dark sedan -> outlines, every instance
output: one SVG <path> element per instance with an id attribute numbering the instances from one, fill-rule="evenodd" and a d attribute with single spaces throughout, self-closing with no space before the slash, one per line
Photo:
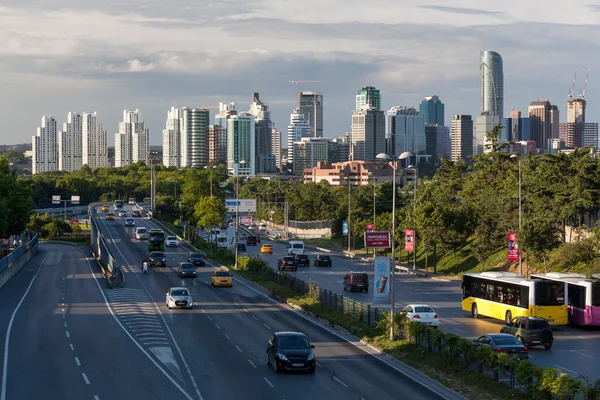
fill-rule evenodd
<path id="1" fill-rule="evenodd" d="M 314 374 L 316 362 L 313 350 L 315 346 L 310 344 L 308 340 L 304 334 L 299 332 L 275 332 L 269 341 L 267 349 L 267 365 L 272 366 L 275 373 L 287 371 L 305 371 Z"/>
<path id="2" fill-rule="evenodd" d="M 528 359 L 528 350 L 514 335 L 499 333 L 501 334 L 489 334 L 480 337 L 474 341 L 477 346 L 484 346 L 492 348 L 496 353 L 506 353 L 509 355 L 517 356 L 522 359 Z"/>
<path id="3" fill-rule="evenodd" d="M 206 261 L 205 260 L 204 255 L 200 253 L 190 253 L 187 258 L 187 261 L 195 265 L 196 266 L 201 266 L 199 267 L 205 266 Z"/>
<path id="4" fill-rule="evenodd" d="M 197 276 L 196 267 L 195 265 L 189 262 L 181 262 L 178 267 L 177 274 L 178 276 L 183 278 L 186 277 L 195 277 Z"/>
<path id="5" fill-rule="evenodd" d="M 295 255 L 295 262 L 297 266 L 304 266 L 309 267 L 310 265 L 310 261 L 308 255 L 304 254 L 299 254 Z"/>
<path id="6" fill-rule="evenodd" d="M 330 256 L 328 255 L 324 255 L 320 254 L 315 257 L 314 262 L 314 266 L 319 267 L 323 266 L 324 267 L 332 267 L 332 261 Z"/>
<path id="7" fill-rule="evenodd" d="M 152 266 L 166 266 L 166 256 L 164 252 L 158 251 L 154 251 L 149 254 L 148 259 L 151 267 Z"/>

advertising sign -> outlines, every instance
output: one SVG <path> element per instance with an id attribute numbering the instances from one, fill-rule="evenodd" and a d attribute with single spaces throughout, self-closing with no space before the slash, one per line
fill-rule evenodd
<path id="1" fill-rule="evenodd" d="M 373 224 L 366 224 L 366 229 L 369 233 L 370 232 L 374 231 L 375 225 Z"/>
<path id="2" fill-rule="evenodd" d="M 253 222 L 253 217 L 251 216 L 240 216 L 239 219 L 239 224 L 246 226 L 248 226 L 252 224 Z"/>
<path id="3" fill-rule="evenodd" d="M 508 261 L 518 261 L 519 257 L 518 240 L 518 234 L 515 232 L 509 232 L 508 235 Z"/>
<path id="4" fill-rule="evenodd" d="M 53 195 L 52 198 L 52 204 L 60 204 L 61 202 L 61 196 L 59 195 Z"/>
<path id="5" fill-rule="evenodd" d="M 364 232 L 364 238 L 365 248 L 391 248 L 390 241 L 390 236 L 389 232 Z"/>
<path id="6" fill-rule="evenodd" d="M 390 284 L 389 280 L 390 276 L 390 257 L 375 257 L 374 262 L 374 291 L 373 304 L 389 304 L 390 300 L 390 295 L 389 288 Z"/>
<path id="7" fill-rule="evenodd" d="M 414 250 L 414 234 L 413 230 L 404 230 L 405 240 L 405 251 L 409 252 Z"/>
<path id="8" fill-rule="evenodd" d="M 75 205 L 80 203 L 80 196 L 76 196 L 74 194 L 71 198 L 71 204 Z"/>
<path id="9" fill-rule="evenodd" d="M 256 199 L 225 199 L 225 205 L 228 212 L 256 212 Z"/>
<path id="10" fill-rule="evenodd" d="M 349 226 L 348 222 L 344 220 L 343 222 L 342 220 L 342 235 L 343 237 L 347 237 L 349 234 Z"/>

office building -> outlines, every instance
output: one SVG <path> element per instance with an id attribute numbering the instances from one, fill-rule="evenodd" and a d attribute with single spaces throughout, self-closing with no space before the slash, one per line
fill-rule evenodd
<path id="1" fill-rule="evenodd" d="M 443 158 L 449 159 L 451 156 L 451 148 L 452 150 L 450 132 L 448 127 L 439 125 L 425 124 L 424 129 L 426 142 L 425 154 L 431 155 L 433 163 L 438 163 Z"/>
<path id="2" fill-rule="evenodd" d="M 142 118 L 140 110 L 131 111 L 129 110 L 124 110 L 123 115 L 123 121 L 119 123 L 119 133 L 115 134 L 115 167 L 123 167 L 139 161 L 147 162 L 149 151 L 149 131 L 145 123 Z"/>
<path id="3" fill-rule="evenodd" d="M 329 185 L 334 186 L 348 185 L 346 178 L 348 178 L 351 186 L 365 186 L 373 183 L 374 179 L 376 184 L 393 181 L 394 171 L 391 162 L 355 160 L 353 161 L 337 162 L 336 163 L 319 161 L 315 167 L 304 169 L 304 183 L 311 182 L 318 183 L 325 180 Z M 402 187 L 403 176 L 410 175 L 399 172 L 396 175 L 396 183 Z M 368 175 L 372 172 L 372 176 Z"/>
<path id="4" fill-rule="evenodd" d="M 274 125 L 272 128 L 272 153 L 275 159 L 276 167 L 278 171 L 281 167 L 281 150 L 282 138 L 282 134 Z"/>
<path id="5" fill-rule="evenodd" d="M 298 105 L 299 113 L 303 115 L 310 127 L 309 136 L 312 137 L 323 137 L 323 94 L 313 91 L 304 91 L 298 94 Z"/>
<path id="6" fill-rule="evenodd" d="M 181 167 L 202 168 L 207 165 L 209 161 L 208 148 L 208 143 L 210 120 L 210 114 L 208 109 L 196 108 L 190 109 L 184 107 L 184 128 L 182 131 L 182 158 Z M 186 147 L 186 152 L 183 151 Z"/>
<path id="7" fill-rule="evenodd" d="M 163 165 L 166 167 L 173 167 L 180 168 L 181 152 L 181 131 L 183 124 L 183 113 L 180 108 L 172 107 L 167 113 L 166 126 L 162 133 L 163 152 L 162 156 L 163 160 Z"/>
<path id="8" fill-rule="evenodd" d="M 553 135 L 556 134 L 559 112 L 557 107 L 552 105 L 548 100 L 538 100 L 530 103 L 528 110 L 528 114 L 530 122 L 530 129 L 531 135 L 530 139 L 534 141 L 538 148 L 546 148 L 549 139 L 554 138 Z"/>
<path id="9" fill-rule="evenodd" d="M 491 142 L 487 136 L 496 126 L 500 125 L 500 116 L 486 113 L 487 114 L 482 114 L 476 117 L 475 139 L 474 148 L 474 153 L 478 154 L 491 152 L 497 150 L 491 148 Z M 500 136 L 498 139 L 500 143 Z"/>
<path id="10" fill-rule="evenodd" d="M 250 107 L 250 112 L 255 118 L 256 125 L 255 129 L 256 141 L 255 139 L 256 151 L 256 163 L 255 170 L 259 173 L 272 173 L 276 171 L 276 166 L 272 161 L 272 133 L 274 124 L 271 120 L 271 114 L 266 103 L 261 100 L 258 93 L 256 91 L 253 95 L 253 101 Z"/>
<path id="11" fill-rule="evenodd" d="M 395 106 L 386 112 L 385 123 L 386 153 L 395 158 L 404 152 L 410 152 L 412 156 L 410 163 L 414 165 L 419 164 L 418 155 L 426 155 L 425 118 L 416 109 L 402 106 Z"/>
<path id="12" fill-rule="evenodd" d="M 226 162 L 227 156 L 227 143 L 226 130 L 224 126 L 218 125 L 210 125 L 209 128 L 208 149 L 209 155 L 209 163 L 222 163 Z"/>
<path id="13" fill-rule="evenodd" d="M 378 153 L 386 153 L 385 123 L 386 119 L 384 111 L 373 108 L 364 108 L 353 111 L 352 118 L 351 149 L 352 160 L 375 160 Z"/>
<path id="14" fill-rule="evenodd" d="M 220 102 L 219 105 L 219 113 L 215 115 L 215 124 L 222 126 L 227 130 L 227 120 L 233 115 L 237 114 L 236 106 L 235 102 L 225 103 Z"/>
<path id="15" fill-rule="evenodd" d="M 598 148 L 598 140 L 599 136 L 598 131 L 598 123 L 590 123 L 584 122 L 578 123 L 568 122 L 559 124 L 559 140 L 562 141 L 567 148 L 574 148 L 589 147 Z"/>
<path id="16" fill-rule="evenodd" d="M 103 127 L 102 123 L 98 120 L 98 116 L 96 112 L 92 113 L 86 113 L 84 112 L 82 116 L 82 164 L 85 165 L 92 169 L 108 167 L 108 157 L 107 134 Z"/>
<path id="17" fill-rule="evenodd" d="M 499 53 L 492 51 L 483 50 L 480 55 L 480 115 L 485 113 L 502 117 L 504 116 L 503 108 L 504 102 L 504 89 L 503 60 Z"/>
<path id="18" fill-rule="evenodd" d="M 291 113 L 290 118 L 290 125 L 288 125 L 287 146 L 288 151 L 287 158 L 287 162 L 289 163 L 293 162 L 294 157 L 293 154 L 293 143 L 301 141 L 302 138 L 310 137 L 310 125 L 298 108 Z"/>
<path id="19" fill-rule="evenodd" d="M 227 121 L 227 165 L 229 174 L 234 175 L 256 175 L 256 167 L 255 120 L 253 114 L 242 112 L 234 115 L 230 115 Z"/>
<path id="20" fill-rule="evenodd" d="M 338 142 L 328 138 L 302 138 L 301 141 L 293 143 L 294 150 L 293 167 L 293 174 L 298 176 L 303 174 L 304 170 L 308 168 L 314 168 L 318 162 L 324 161 L 329 162 L 337 162 L 338 152 L 337 153 Z"/>
<path id="21" fill-rule="evenodd" d="M 68 112 L 67 123 L 63 123 L 63 127 L 62 131 L 58 132 L 58 170 L 69 172 L 80 170 L 82 166 L 82 115 L 75 112 Z"/>
<path id="22" fill-rule="evenodd" d="M 381 101 L 380 90 L 379 90 L 372 86 L 367 86 L 359 90 L 356 96 L 356 110 L 368 108 L 376 109 L 377 110 L 381 110 Z"/>
<path id="23" fill-rule="evenodd" d="M 467 161 L 473 156 L 473 121 L 471 115 L 455 115 L 452 120 L 451 131 L 452 152 L 451 156 L 453 161 L 457 162 L 462 160 Z"/>
<path id="24" fill-rule="evenodd" d="M 419 112 L 424 118 L 424 124 L 444 126 L 445 111 L 444 110 L 444 103 L 442 103 L 437 95 L 428 96 L 420 103 L 419 108 Z"/>
<path id="25" fill-rule="evenodd" d="M 585 123 L 586 121 L 585 117 L 586 109 L 586 101 L 582 98 L 571 98 L 567 103 L 566 107 L 567 119 L 567 123 Z"/>
<path id="26" fill-rule="evenodd" d="M 32 136 L 32 174 L 42 173 L 52 171 L 56 171 L 58 168 L 58 156 L 57 133 L 57 123 L 54 117 L 48 116 L 43 116 L 41 120 L 41 126 L 37 128 L 36 135 Z"/>

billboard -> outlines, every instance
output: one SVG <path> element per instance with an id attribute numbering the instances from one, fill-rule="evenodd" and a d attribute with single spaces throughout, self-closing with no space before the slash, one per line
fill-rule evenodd
<path id="1" fill-rule="evenodd" d="M 373 224 L 366 224 L 366 226 L 365 226 L 367 231 L 370 232 L 374 231 L 375 227 L 375 225 Z"/>
<path id="2" fill-rule="evenodd" d="M 515 232 L 509 232 L 508 235 L 508 261 L 518 261 L 519 259 L 518 238 L 518 234 Z"/>
<path id="3" fill-rule="evenodd" d="M 364 232 L 364 238 L 365 248 L 391 248 L 390 241 L 390 236 L 389 232 Z"/>
<path id="4" fill-rule="evenodd" d="M 52 204 L 61 204 L 61 196 L 59 195 L 53 195 L 52 198 Z"/>
<path id="5" fill-rule="evenodd" d="M 228 212 L 256 212 L 256 199 L 225 199 L 225 205 Z"/>
<path id="6" fill-rule="evenodd" d="M 80 196 L 73 195 L 71 198 L 71 204 L 76 205 L 74 204 L 79 204 L 80 202 Z"/>
<path id="7" fill-rule="evenodd" d="M 239 219 L 239 224 L 249 226 L 247 225 L 251 225 L 253 222 L 253 217 L 251 216 L 240 216 Z"/>
<path id="8" fill-rule="evenodd" d="M 342 235 L 343 237 L 347 237 L 349 234 L 349 226 L 348 222 L 344 220 L 343 222 L 342 220 Z"/>
<path id="9" fill-rule="evenodd" d="M 414 231 L 412 230 L 404 230 L 405 240 L 405 251 L 409 252 L 414 250 Z"/>
<path id="10" fill-rule="evenodd" d="M 374 287 L 373 304 L 390 304 L 390 288 L 389 290 L 390 282 L 389 283 L 390 275 L 390 257 L 374 257 Z"/>

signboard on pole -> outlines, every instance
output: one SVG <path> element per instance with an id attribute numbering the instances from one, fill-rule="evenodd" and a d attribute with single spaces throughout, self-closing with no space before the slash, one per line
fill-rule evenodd
<path id="1" fill-rule="evenodd" d="M 80 196 L 75 196 L 74 194 L 71 198 L 71 204 L 74 205 L 78 205 L 80 202 Z"/>
<path id="2" fill-rule="evenodd" d="M 390 236 L 389 232 L 364 232 L 364 238 L 365 248 L 391 248 L 390 241 Z"/>
<path id="3" fill-rule="evenodd" d="M 61 202 L 61 196 L 59 195 L 53 195 L 52 198 L 52 204 L 60 204 Z"/>
<path id="4" fill-rule="evenodd" d="M 239 219 L 239 224 L 243 225 L 244 226 L 248 226 L 252 224 L 253 222 L 253 217 L 251 216 L 240 216 Z"/>
<path id="5" fill-rule="evenodd" d="M 256 212 L 256 199 L 225 199 L 225 205 L 228 212 Z"/>
<path id="6" fill-rule="evenodd" d="M 375 227 L 375 225 L 373 224 L 366 224 L 366 228 L 367 232 L 373 232 Z"/>
<path id="7" fill-rule="evenodd" d="M 343 237 L 347 237 L 349 234 L 349 226 L 348 222 L 344 220 L 343 222 L 342 220 L 342 235 Z"/>
<path id="8" fill-rule="evenodd" d="M 374 257 L 374 287 L 373 304 L 390 304 L 390 292 L 389 288 L 390 284 L 390 257 Z"/>
<path id="9" fill-rule="evenodd" d="M 518 238 L 518 234 L 515 232 L 509 232 L 508 235 L 508 261 L 518 261 L 519 259 Z"/>
<path id="10" fill-rule="evenodd" d="M 414 250 L 414 231 L 412 230 L 404 230 L 405 240 L 405 251 L 409 252 Z"/>

